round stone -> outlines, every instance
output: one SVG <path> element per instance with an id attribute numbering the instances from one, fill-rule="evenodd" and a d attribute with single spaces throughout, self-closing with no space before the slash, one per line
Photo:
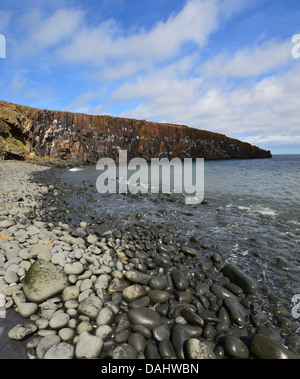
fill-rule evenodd
<path id="1" fill-rule="evenodd" d="M 64 270 L 67 275 L 77 275 L 81 274 L 84 270 L 82 263 L 78 262 L 74 262 L 72 263 L 68 263 L 64 266 Z"/>
<path id="2" fill-rule="evenodd" d="M 63 291 L 62 296 L 62 300 L 65 302 L 71 300 L 77 300 L 80 293 L 80 291 L 79 287 L 75 286 L 67 286 Z"/>
<path id="3" fill-rule="evenodd" d="M 149 283 L 148 283 L 152 290 L 163 290 L 167 287 L 168 283 L 166 276 L 154 276 L 150 278 Z"/>
<path id="4" fill-rule="evenodd" d="M 64 313 L 58 313 L 52 317 L 49 322 L 49 324 L 50 328 L 55 329 L 60 329 L 65 327 L 68 323 L 70 319 L 70 317 L 68 314 Z"/>
<path id="5" fill-rule="evenodd" d="M 146 341 L 143 335 L 139 333 L 132 333 L 128 340 L 128 344 L 132 345 L 134 348 L 138 353 L 142 353 L 144 350 L 146 346 Z"/>
<path id="6" fill-rule="evenodd" d="M 189 284 L 189 282 L 186 276 L 182 271 L 178 270 L 173 270 L 172 273 L 171 273 L 174 285 L 179 291 L 184 291 L 188 288 Z"/>
<path id="7" fill-rule="evenodd" d="M 74 346 L 65 342 L 63 342 L 58 344 L 51 347 L 46 353 L 44 357 L 44 359 L 73 359 L 75 350 Z"/>
<path id="8" fill-rule="evenodd" d="M 229 357 L 240 359 L 247 359 L 249 355 L 249 351 L 247 346 L 238 338 L 234 336 L 229 335 L 224 338 L 223 343 L 224 348 L 226 353 Z"/>
<path id="9" fill-rule="evenodd" d="M 38 305 L 35 303 L 20 303 L 18 306 L 18 312 L 22 317 L 27 318 L 28 318 L 37 312 L 38 308 Z"/>
<path id="10" fill-rule="evenodd" d="M 162 325 L 155 327 L 152 332 L 153 338 L 153 339 L 157 341 L 161 341 L 165 339 L 168 340 L 170 337 L 170 332 L 169 328 L 166 324 L 162 324 Z"/>
<path id="11" fill-rule="evenodd" d="M 38 260 L 30 267 L 23 281 L 23 290 L 26 297 L 30 302 L 35 302 L 40 303 L 44 301 L 61 293 L 69 284 L 68 279 L 65 273 L 60 269 L 54 265 L 50 262 L 43 260 Z"/>
<path id="12" fill-rule="evenodd" d="M 25 339 L 36 332 L 37 330 L 37 326 L 31 323 L 29 324 L 23 325 L 19 324 L 17 325 L 8 332 L 8 337 L 11 339 L 21 341 Z"/>
<path id="13" fill-rule="evenodd" d="M 187 342 L 186 347 L 186 354 L 188 359 L 216 359 L 216 357 L 214 353 L 210 347 L 196 338 L 192 338 Z"/>
<path id="14" fill-rule="evenodd" d="M 161 316 L 156 312 L 148 308 L 136 308 L 129 310 L 128 317 L 129 319 L 132 324 L 139 324 L 143 325 L 151 330 L 160 325 L 162 321 Z"/>
<path id="15" fill-rule="evenodd" d="M 41 339 L 36 349 L 36 354 L 38 359 L 43 359 L 48 350 L 53 346 L 59 344 L 61 341 L 59 336 L 55 335 L 50 335 Z"/>
<path id="16" fill-rule="evenodd" d="M 128 344 L 124 343 L 114 349 L 112 356 L 113 359 L 123 359 L 121 360 L 136 359 L 137 357 L 137 353 L 134 347 Z"/>
<path id="17" fill-rule="evenodd" d="M 96 320 L 96 324 L 97 326 L 104 325 L 110 325 L 112 324 L 114 319 L 114 315 L 113 311 L 109 308 L 102 308 L 99 313 Z"/>
<path id="18" fill-rule="evenodd" d="M 296 359 L 293 353 L 284 347 L 272 340 L 261 334 L 257 334 L 253 336 L 250 342 L 250 350 L 254 357 L 258 359 Z"/>
<path id="19" fill-rule="evenodd" d="M 103 340 L 100 338 L 96 336 L 92 336 L 89 332 L 84 332 L 79 335 L 79 340 L 76 346 L 75 355 L 77 359 L 90 359 L 99 358 L 100 355 L 103 347 Z"/>
<path id="20" fill-rule="evenodd" d="M 151 300 L 152 302 L 157 303 L 161 303 L 159 304 L 166 303 L 169 299 L 170 297 L 170 293 L 165 291 L 155 290 L 149 290 L 147 294 Z"/>
<path id="21" fill-rule="evenodd" d="M 62 341 L 63 341 L 67 342 L 72 341 L 75 336 L 75 331 L 73 329 L 69 328 L 63 328 L 59 330 L 58 334 Z"/>
<path id="22" fill-rule="evenodd" d="M 14 272 L 10 270 L 8 270 L 4 275 L 4 281 L 8 284 L 16 283 L 20 280 L 19 279 L 18 275 Z"/>
<path id="23" fill-rule="evenodd" d="M 142 286 L 138 284 L 134 284 L 126 288 L 122 293 L 123 299 L 128 302 L 131 302 L 140 298 L 146 295 L 147 292 L 146 291 L 145 287 Z"/>
<path id="24" fill-rule="evenodd" d="M 86 316 L 95 321 L 101 309 L 103 304 L 100 298 L 94 296 L 86 299 L 79 303 L 78 310 L 79 314 L 85 315 Z"/>

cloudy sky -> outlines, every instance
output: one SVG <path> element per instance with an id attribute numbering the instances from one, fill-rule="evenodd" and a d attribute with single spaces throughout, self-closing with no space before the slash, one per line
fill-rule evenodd
<path id="1" fill-rule="evenodd" d="M 296 59 L 300 52 L 295 35 L 300 34 L 300 0 L 80 0 L 1 0 L 0 15 L 0 32 L 6 39 L 6 58 L 0 59 L 0 99 L 38 108 L 137 118 L 152 121 L 169 122 L 222 133 L 270 150 L 275 154 L 288 153 L 300 153 L 300 58 Z"/>

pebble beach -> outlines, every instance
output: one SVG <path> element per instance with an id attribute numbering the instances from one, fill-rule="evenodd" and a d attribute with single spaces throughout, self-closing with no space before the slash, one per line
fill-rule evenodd
<path id="1" fill-rule="evenodd" d="M 71 206 L 63 202 L 63 218 L 59 205 L 65 191 L 71 192 L 76 189 L 63 187 L 48 167 L 25 162 L 0 161 L 0 325 L 4 325 L 0 339 L 11 345 L 10 352 L 0 351 L 0 358 L 31 359 L 245 359 L 298 359 L 300 351 L 299 325 L 285 305 L 267 286 L 260 283 L 243 271 L 243 267 L 228 262 L 226 254 L 206 251 L 204 256 L 196 233 L 186 241 L 180 240 L 180 218 L 176 227 L 143 220 L 143 214 L 139 213 L 120 222 L 101 220 L 87 221 L 84 206 L 76 215 L 76 223 L 68 221 L 72 212 Z"/>

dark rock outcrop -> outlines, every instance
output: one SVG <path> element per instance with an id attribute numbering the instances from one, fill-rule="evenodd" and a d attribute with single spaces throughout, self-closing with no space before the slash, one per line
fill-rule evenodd
<path id="1" fill-rule="evenodd" d="M 170 159 L 174 157 L 182 158 L 204 158 L 208 160 L 233 159 L 272 158 L 271 153 L 246 143 L 228 137 L 224 135 L 179 125 L 148 122 L 147 121 L 106 116 L 100 116 L 81 114 L 59 111 L 41 110 L 0 101 L 0 159 L 18 159 L 22 160 L 33 159 L 51 160 L 52 159 L 66 161 L 74 164 L 95 163 L 102 157 L 118 158 L 120 149 L 128 151 L 128 159 L 136 157 L 142 157 L 146 159 L 166 157 Z"/>

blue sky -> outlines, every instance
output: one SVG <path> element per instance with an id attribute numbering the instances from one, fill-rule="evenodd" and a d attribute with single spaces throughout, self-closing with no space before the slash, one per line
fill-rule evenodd
<path id="1" fill-rule="evenodd" d="M 293 35 L 300 34 L 300 2 L 296 0 L 106 0 L 13 0 L 1 0 L 0 15 L 0 33 L 6 38 L 6 59 L 0 59 L 0 99 L 37 108 L 108 115 L 175 123 L 217 132 L 252 143 L 262 148 L 269 149 L 275 154 L 281 153 L 300 154 L 300 134 L 299 119 L 300 97 L 300 60 L 293 57 L 292 50 L 298 47 L 292 40 Z"/>

